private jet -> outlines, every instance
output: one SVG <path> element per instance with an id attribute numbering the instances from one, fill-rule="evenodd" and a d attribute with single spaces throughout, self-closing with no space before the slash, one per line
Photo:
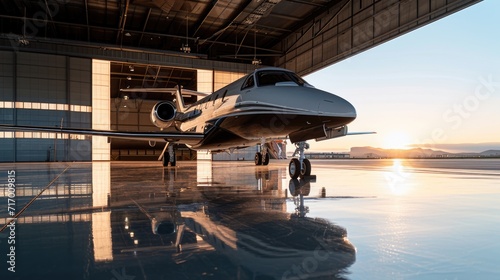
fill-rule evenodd
<path id="1" fill-rule="evenodd" d="M 184 144 L 194 150 L 209 150 L 213 152 L 233 151 L 237 149 L 259 145 L 261 150 L 255 154 L 255 165 L 268 165 L 270 158 L 268 147 L 272 141 L 288 139 L 297 147 L 294 155 L 289 164 L 289 174 L 291 178 L 306 177 L 311 175 L 311 164 L 304 154 L 304 150 L 308 148 L 307 140 L 321 141 L 348 135 L 373 133 L 370 132 L 349 133 L 347 127 L 356 117 L 356 110 L 348 101 L 334 94 L 317 89 L 293 72 L 282 68 L 260 68 L 232 83 L 208 95 L 200 92 L 184 89 L 179 86 L 175 88 L 151 89 L 122 89 L 122 91 L 159 91 L 171 93 L 175 96 L 175 100 L 158 102 L 151 111 L 151 122 L 162 131 L 156 132 L 135 132 L 29 126 L 13 125 L 0 125 L 3 129 L 27 131 L 38 131 L 101 136 L 116 138 L 151 141 L 151 143 L 167 142 L 160 158 L 165 166 L 176 164 L 174 144 Z M 182 97 L 188 95 L 202 96 L 195 102 L 186 106 Z"/>

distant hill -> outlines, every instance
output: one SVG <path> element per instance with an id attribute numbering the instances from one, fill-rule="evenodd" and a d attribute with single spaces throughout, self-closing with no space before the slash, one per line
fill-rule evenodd
<path id="1" fill-rule="evenodd" d="M 370 147 L 352 147 L 350 153 L 351 158 L 419 158 L 438 158 L 461 157 L 500 157 L 500 150 L 489 150 L 479 153 L 451 153 L 439 150 L 428 149 L 420 148 L 415 148 L 406 150 L 402 149 L 386 149 Z"/>
<path id="2" fill-rule="evenodd" d="M 480 154 L 486 156 L 500 156 L 500 150 L 489 150 L 479 153 Z"/>

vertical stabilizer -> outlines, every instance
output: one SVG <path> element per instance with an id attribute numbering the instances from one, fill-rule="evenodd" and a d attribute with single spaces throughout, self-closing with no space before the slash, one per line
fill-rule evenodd
<path id="1" fill-rule="evenodd" d="M 186 107 L 185 106 L 184 99 L 183 99 L 181 91 L 182 89 L 180 85 L 178 85 L 177 88 L 175 95 L 176 97 L 176 106 L 177 112 L 184 113 Z"/>

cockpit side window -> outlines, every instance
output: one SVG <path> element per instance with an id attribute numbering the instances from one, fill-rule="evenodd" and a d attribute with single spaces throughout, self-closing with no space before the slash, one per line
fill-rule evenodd
<path id="1" fill-rule="evenodd" d="M 301 86 L 308 85 L 310 86 L 306 81 L 296 74 L 294 73 L 288 73 L 291 75 L 295 82 Z"/>
<path id="2" fill-rule="evenodd" d="M 258 85 L 259 87 L 266 86 L 273 86 L 277 83 L 281 82 L 285 82 L 292 81 L 291 77 L 286 74 L 288 73 L 281 71 L 261 71 L 257 73 Z"/>
<path id="3" fill-rule="evenodd" d="M 261 71 L 257 73 L 257 83 L 259 87 L 266 86 L 273 86 L 278 83 L 285 82 L 291 82 L 296 84 L 300 86 L 303 86 L 308 83 L 306 82 L 296 74 L 291 72 L 271 70 L 269 71 Z"/>
<path id="4" fill-rule="evenodd" d="M 253 75 L 250 75 L 245 81 L 243 84 L 242 88 L 241 88 L 242 90 L 245 89 L 254 87 L 255 84 Z"/>

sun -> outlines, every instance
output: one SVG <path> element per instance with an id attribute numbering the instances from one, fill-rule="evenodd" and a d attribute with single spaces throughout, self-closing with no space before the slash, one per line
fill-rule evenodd
<path id="1" fill-rule="evenodd" d="M 384 140 L 383 146 L 387 149 L 409 149 L 411 144 L 409 135 L 406 133 L 400 131 L 397 131 L 387 134 Z"/>

